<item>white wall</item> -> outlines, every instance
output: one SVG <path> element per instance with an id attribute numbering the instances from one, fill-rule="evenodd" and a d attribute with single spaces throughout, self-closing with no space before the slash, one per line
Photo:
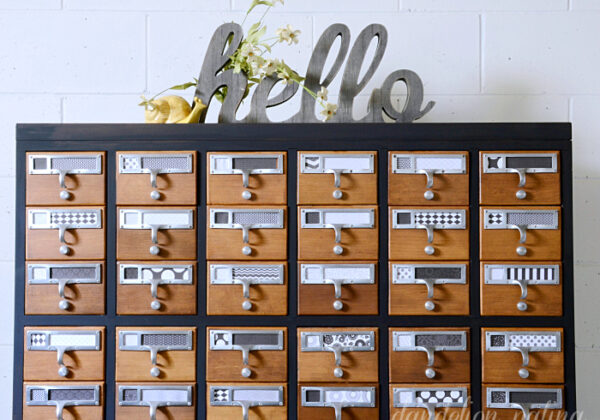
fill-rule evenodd
<path id="1" fill-rule="evenodd" d="M 277 9 L 267 17 L 271 31 L 284 22 L 302 30 L 301 41 L 297 46 L 281 48 L 277 52 L 300 71 L 304 70 L 314 43 L 325 27 L 337 21 L 347 23 L 355 37 L 366 23 L 379 22 L 386 25 L 391 36 L 384 61 L 366 91 L 380 84 L 390 71 L 408 67 L 421 75 L 428 99 L 435 99 L 438 105 L 422 121 L 446 122 L 499 121 L 570 121 L 574 122 L 577 345 L 579 404 L 589 419 L 596 419 L 594 385 L 600 374 L 600 317 L 596 306 L 600 287 L 600 257 L 594 244 L 600 236 L 600 161 L 600 76 L 600 0 L 286 0 L 286 7 Z M 226 21 L 240 20 L 250 0 L 0 0 L 0 132 L 3 136 L 0 170 L 0 268 L 4 278 L 0 302 L 4 314 L 0 329 L 0 390 L 10 389 L 12 373 L 12 273 L 14 202 L 14 127 L 16 122 L 142 122 L 142 110 L 136 106 L 140 93 L 150 94 L 197 76 L 208 41 L 215 27 Z M 11 402 L 9 392 L 0 392 L 0 412 L 9 412 Z M 281 119 L 293 109 L 278 111 L 276 117 Z M 366 96 L 359 101 L 366 107 Z"/>

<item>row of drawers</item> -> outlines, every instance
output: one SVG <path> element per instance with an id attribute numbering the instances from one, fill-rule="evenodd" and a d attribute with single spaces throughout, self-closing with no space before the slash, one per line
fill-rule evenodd
<path id="1" fill-rule="evenodd" d="M 378 206 L 324 207 L 298 207 L 298 259 L 355 260 L 376 260 L 379 256 Z M 561 260 L 561 207 L 523 207 L 501 208 L 483 207 L 480 214 L 480 259 L 485 260 Z M 287 260 L 287 207 L 239 207 L 207 207 L 206 257 L 210 259 L 239 260 Z M 455 208 L 418 208 L 390 207 L 389 212 L 389 259 L 394 260 L 469 260 L 469 212 L 467 207 Z M 143 208 L 119 207 L 117 211 L 117 258 L 152 260 L 164 259 L 193 260 L 197 257 L 196 207 Z M 30 260 L 51 259 L 103 259 L 105 255 L 105 209 L 101 207 L 79 208 L 50 208 L 28 207 L 27 214 L 26 258 Z"/>
<path id="2" fill-rule="evenodd" d="M 196 261 L 160 264 L 137 261 L 117 263 L 116 312 L 120 315 L 166 314 L 192 315 L 197 313 L 197 285 L 207 289 L 207 315 L 288 315 L 288 262 L 249 263 L 226 261 L 208 262 L 204 273 L 199 277 Z M 560 316 L 562 312 L 562 264 L 558 262 L 546 263 L 482 263 L 480 269 L 481 315 L 511 315 Z M 366 261 L 333 263 L 313 261 L 298 264 L 298 315 L 375 315 L 379 313 L 378 263 Z M 389 267 L 389 315 L 468 315 L 470 311 L 469 262 L 455 261 L 451 263 L 390 262 Z M 106 269 L 101 261 L 60 263 L 42 261 L 27 263 L 25 314 L 105 314 Z"/>
<path id="3" fill-rule="evenodd" d="M 159 152 L 117 152 L 116 186 L 117 190 L 116 200 L 118 205 L 193 205 L 197 203 L 197 154 L 193 151 L 163 151 Z M 467 152 L 388 152 L 388 200 L 390 205 L 469 205 L 469 169 Z M 559 153 L 555 151 L 539 151 L 495 152 L 480 152 L 480 203 L 487 205 L 560 205 L 560 180 Z M 207 203 L 212 204 L 287 204 L 287 152 L 265 152 L 225 153 L 209 152 L 207 156 Z M 377 202 L 377 152 L 371 151 L 354 152 L 298 152 L 298 203 L 320 205 L 343 204 L 368 204 Z M 105 152 L 64 152 L 60 153 L 27 153 L 27 205 L 101 205 L 105 203 Z"/>
<path id="4" fill-rule="evenodd" d="M 482 383 L 557 384 L 564 382 L 564 356 L 563 331 L 559 328 L 483 328 L 481 332 L 482 354 Z M 207 334 L 205 375 L 207 382 L 288 382 L 288 366 L 287 327 L 207 327 Z M 471 378 L 470 368 L 471 350 L 469 328 L 389 328 L 389 377 L 391 383 L 469 383 Z M 378 328 L 298 328 L 297 347 L 298 382 L 379 382 L 379 333 Z M 144 381 L 159 382 L 196 381 L 196 327 L 116 327 L 116 381 Z M 23 375 L 25 381 L 88 380 L 104 380 L 105 329 L 101 327 L 26 327 Z"/>
<path id="5" fill-rule="evenodd" d="M 284 420 L 288 418 L 287 383 L 252 384 L 226 383 L 208 383 L 206 393 L 206 420 Z M 333 384 L 303 384 L 298 384 L 298 419 L 311 420 L 358 419 L 362 420 L 379 418 L 379 384 L 356 384 L 352 386 Z M 469 419 L 471 393 L 469 384 L 433 385 L 393 384 L 389 386 L 390 420 L 425 420 L 440 417 L 446 419 Z M 115 414 L 117 420 L 147 419 L 149 414 L 164 413 L 157 419 L 196 420 L 196 391 L 194 383 L 179 383 L 168 386 L 143 383 L 128 384 L 116 383 Z M 534 418 L 538 420 L 552 420 L 562 418 L 564 387 L 555 385 L 519 387 L 513 384 L 483 385 L 483 420 L 509 420 Z M 99 420 L 103 419 L 104 383 L 83 383 L 66 385 L 54 383 L 24 383 L 24 411 L 23 420 L 37 420 L 41 418 L 52 418 L 57 406 L 61 413 L 68 410 L 76 419 Z"/>

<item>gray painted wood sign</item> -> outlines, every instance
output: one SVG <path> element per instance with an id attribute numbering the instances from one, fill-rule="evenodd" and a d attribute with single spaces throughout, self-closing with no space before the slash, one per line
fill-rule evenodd
<path id="1" fill-rule="evenodd" d="M 345 24 L 333 24 L 324 31 L 316 45 L 309 63 L 304 83 L 313 92 L 319 91 L 321 86 L 328 87 L 341 70 L 349 50 L 349 56 L 342 76 L 337 113 L 330 122 L 384 122 L 384 113 L 394 121 L 404 123 L 419 119 L 431 110 L 436 102 L 430 101 L 423 107 L 423 84 L 418 75 L 411 70 L 403 69 L 392 72 L 384 81 L 381 87 L 373 90 L 370 97 L 367 115 L 358 120 L 354 120 L 352 111 L 355 98 L 362 92 L 381 63 L 387 45 L 388 37 L 386 28 L 379 24 L 371 24 L 362 31 L 350 50 L 350 30 Z M 267 109 L 281 104 L 291 99 L 297 92 L 299 87 L 297 83 L 289 84 L 278 94 L 272 98 L 270 94 L 280 79 L 275 75 L 264 78 L 252 93 L 250 113 L 243 119 L 238 120 L 236 115 L 247 88 L 248 80 L 244 72 L 234 73 L 233 69 L 222 71 L 231 56 L 236 51 L 243 39 L 243 29 L 237 23 L 225 23 L 216 30 L 209 45 L 198 80 L 195 96 L 208 106 L 217 91 L 223 87 L 227 87 L 227 92 L 217 120 L 222 123 L 269 123 Z M 315 115 L 316 100 L 307 92 L 302 90 L 301 105 L 300 110 L 285 122 L 292 123 L 311 123 L 319 121 Z M 393 106 L 391 93 L 393 85 L 397 82 L 402 82 L 406 85 L 407 93 L 403 109 L 399 110 Z M 323 75 L 327 57 L 334 43 L 339 36 L 342 44 L 333 63 L 324 79 Z M 359 81 L 360 72 L 363 67 L 367 50 L 374 38 L 378 40 L 372 60 L 363 76 Z"/>

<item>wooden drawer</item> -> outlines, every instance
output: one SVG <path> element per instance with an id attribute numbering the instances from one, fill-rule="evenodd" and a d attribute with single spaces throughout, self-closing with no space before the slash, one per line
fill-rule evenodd
<path id="1" fill-rule="evenodd" d="M 182 260 L 196 260 L 196 207 L 140 207 L 136 208 L 118 207 L 117 258 L 121 260 L 157 260 L 161 259 Z"/>
<path id="2" fill-rule="evenodd" d="M 30 260 L 72 260 L 105 259 L 105 234 L 104 207 L 74 207 L 66 208 L 27 208 L 26 258 Z"/>
<path id="3" fill-rule="evenodd" d="M 260 262 L 252 263 L 236 261 L 226 261 L 222 262 L 209 262 L 207 269 L 207 315 L 287 315 L 288 311 L 287 298 L 288 294 L 287 271 L 287 262 Z"/>
<path id="4" fill-rule="evenodd" d="M 470 359 L 469 329 L 463 328 L 390 328 L 390 382 L 397 383 L 470 383 Z"/>
<path id="5" fill-rule="evenodd" d="M 558 151 L 488 151 L 480 153 L 480 204 L 490 205 L 557 205 L 561 203 L 560 177 L 560 156 Z"/>
<path id="6" fill-rule="evenodd" d="M 440 208 L 419 208 L 389 207 L 389 259 L 394 260 L 469 260 L 469 231 L 468 208 L 464 207 Z"/>
<path id="7" fill-rule="evenodd" d="M 376 206 L 354 206 L 350 207 L 298 207 L 298 260 L 377 260 L 379 243 L 378 234 L 378 210 Z"/>
<path id="8" fill-rule="evenodd" d="M 116 327 L 116 381 L 169 381 L 196 382 L 196 327 Z"/>
<path id="9" fill-rule="evenodd" d="M 437 263 L 422 263 L 414 262 L 391 262 L 389 270 L 390 278 L 389 296 L 390 302 L 389 315 L 468 315 L 470 311 L 469 302 L 469 262 L 441 264 Z"/>
<path id="10" fill-rule="evenodd" d="M 300 383 L 298 387 L 298 420 L 340 420 L 379 419 L 379 386 L 375 383 L 340 384 L 332 383 L 325 384 L 321 383 Z"/>
<path id="11" fill-rule="evenodd" d="M 306 152 L 298 152 L 298 204 L 330 205 L 377 204 L 377 152 L 370 151 Z"/>
<path id="12" fill-rule="evenodd" d="M 378 328 L 298 328 L 298 381 L 303 382 L 378 382 Z"/>
<path id="13" fill-rule="evenodd" d="M 239 420 L 243 418 L 250 420 L 260 420 L 267 419 L 286 420 L 288 411 L 287 396 L 287 383 L 254 383 L 250 384 L 230 383 L 208 383 L 207 388 L 207 414 L 206 420 Z M 243 405 L 247 405 L 247 417 L 243 417 Z"/>
<path id="14" fill-rule="evenodd" d="M 298 314 L 303 315 L 378 315 L 378 296 L 377 263 L 365 261 L 354 261 L 350 263 L 337 263 L 333 264 L 320 261 L 314 261 L 299 264 L 298 287 Z"/>
<path id="15" fill-rule="evenodd" d="M 529 385 L 525 387 L 505 384 L 490 384 L 482 386 L 482 398 L 483 420 L 490 420 L 494 419 L 501 420 L 527 419 L 536 420 L 552 420 L 565 418 L 564 408 L 563 404 L 564 398 L 564 387 L 560 385 Z"/>
<path id="16" fill-rule="evenodd" d="M 27 263 L 25 293 L 25 315 L 60 315 L 71 314 L 78 315 L 105 314 L 105 270 L 103 261 L 57 263 L 50 261 L 42 261 L 34 263 Z"/>
<path id="17" fill-rule="evenodd" d="M 436 384 L 427 385 L 419 384 L 392 384 L 390 387 L 390 419 L 428 420 L 437 418 L 439 416 L 443 419 L 470 419 L 470 388 L 469 384 L 446 384 L 442 385 Z"/>
<path id="18" fill-rule="evenodd" d="M 287 329 L 272 327 L 239 327 L 235 328 L 207 327 L 207 347 L 206 378 L 207 382 L 287 382 Z"/>
<path id="19" fill-rule="evenodd" d="M 267 207 L 263 206 L 251 207 L 229 207 L 213 206 L 207 208 L 207 228 L 206 249 L 207 259 L 212 260 L 287 260 L 287 222 L 286 207 Z"/>
<path id="20" fill-rule="evenodd" d="M 197 313 L 196 284 L 196 261 L 190 261 L 165 264 L 150 264 L 140 261 L 120 261 L 117 267 L 118 280 L 117 285 L 117 314 L 124 315 L 192 315 Z"/>
<path id="21" fill-rule="evenodd" d="M 468 152 L 442 152 L 438 151 L 424 152 L 404 152 L 389 152 L 388 201 L 389 205 L 469 205 L 469 197 Z"/>
<path id="22" fill-rule="evenodd" d="M 26 183 L 26 205 L 66 205 L 70 206 L 77 205 L 105 205 L 105 162 L 106 156 L 105 152 L 54 152 L 50 153 L 42 152 L 26 153 L 27 170 Z"/>
<path id="23" fill-rule="evenodd" d="M 22 420 L 55 419 L 60 415 L 62 420 L 104 420 L 104 384 L 100 382 L 71 382 L 67 384 L 59 382 L 24 382 L 23 387 L 23 413 Z"/>
<path id="24" fill-rule="evenodd" d="M 104 379 L 104 365 L 105 327 L 24 327 L 24 347 L 23 378 L 27 381 L 55 381 L 59 380 L 78 381 L 100 381 Z"/>
<path id="25" fill-rule="evenodd" d="M 115 420 L 148 420 L 154 414 L 157 420 L 196 420 L 195 383 L 174 383 L 162 384 L 138 382 L 134 383 L 116 383 Z"/>
<path id="26" fill-rule="evenodd" d="M 488 383 L 562 383 L 564 379 L 564 369 L 563 332 L 561 328 L 482 328 L 482 381 Z"/>
<path id="27" fill-rule="evenodd" d="M 531 261 L 540 260 L 561 260 L 561 207 L 514 207 L 506 208 L 481 208 L 480 253 L 481 260 L 527 260 Z"/>
<path id="28" fill-rule="evenodd" d="M 207 157 L 207 204 L 242 205 L 246 204 L 257 205 L 270 204 L 287 205 L 287 152 L 208 152 Z"/>
<path id="29" fill-rule="evenodd" d="M 116 152 L 117 165 L 116 180 L 116 201 L 118 205 L 195 205 L 197 201 L 196 183 L 197 177 L 197 159 L 195 151 L 148 151 Z"/>
<path id="30" fill-rule="evenodd" d="M 531 263 L 509 262 L 502 262 L 498 263 L 481 263 L 481 315 L 488 316 L 561 316 L 563 300 L 561 275 L 563 265 L 559 262 L 543 262 Z"/>

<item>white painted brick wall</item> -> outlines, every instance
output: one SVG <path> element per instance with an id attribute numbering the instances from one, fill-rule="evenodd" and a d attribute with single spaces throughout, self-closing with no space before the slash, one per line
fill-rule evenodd
<path id="1" fill-rule="evenodd" d="M 600 234 L 600 141 L 600 79 L 597 72 L 600 67 L 600 0 L 287 0 L 285 8 L 278 7 L 267 18 L 272 32 L 279 24 L 290 23 L 302 30 L 301 44 L 279 49 L 278 53 L 303 73 L 312 49 L 323 29 L 333 22 L 344 22 L 351 28 L 354 40 L 367 23 L 378 22 L 387 26 L 390 37 L 384 61 L 362 96 L 357 98 L 357 117 L 365 112 L 370 90 L 380 84 L 390 71 L 404 67 L 419 72 L 425 84 L 426 100 L 437 100 L 437 106 L 422 121 L 572 121 L 574 126 L 576 305 L 579 406 L 590 420 L 597 419 L 595 384 L 600 373 L 600 324 L 597 303 L 600 287 L 600 256 L 595 245 Z M 250 0 L 0 0 L 0 128 L 4 149 L 0 158 L 0 269 L 4 282 L 0 303 L 4 309 L 0 333 L 0 413 L 10 411 L 12 379 L 12 324 L 14 188 L 14 124 L 20 122 L 141 122 L 143 111 L 136 106 L 142 93 L 147 95 L 198 75 L 207 44 L 215 27 L 226 21 L 239 21 Z M 272 112 L 273 118 L 283 119 L 297 110 L 294 104 Z M 336 99 L 339 79 L 330 88 L 332 99 Z M 404 94 L 399 86 L 394 95 Z M 210 113 L 213 122 L 217 111 Z"/>

